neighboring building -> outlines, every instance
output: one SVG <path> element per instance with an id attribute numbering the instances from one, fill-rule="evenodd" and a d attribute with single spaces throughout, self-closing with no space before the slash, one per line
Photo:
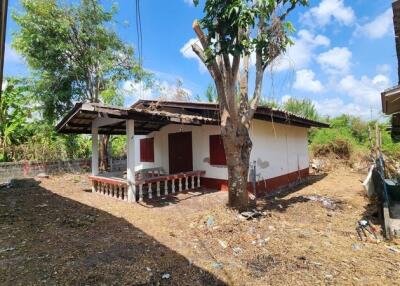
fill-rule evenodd
<path id="1" fill-rule="evenodd" d="M 391 130 L 392 138 L 397 142 L 400 137 L 400 0 L 397 0 L 392 3 L 393 14 L 393 18 L 395 37 L 397 55 L 398 73 L 398 78 L 399 82 L 398 85 L 386 90 L 381 93 L 382 109 L 383 113 L 387 115 L 392 115 L 392 123 Z"/>
<path id="2" fill-rule="evenodd" d="M 56 126 L 59 133 L 92 133 L 96 140 L 98 134 L 128 134 L 128 164 L 128 181 L 131 170 L 139 171 L 144 169 L 153 170 L 162 168 L 169 177 L 164 177 L 158 181 L 151 178 L 153 183 L 162 183 L 176 174 L 189 174 L 193 185 L 193 172 L 201 172 L 201 184 L 211 189 L 226 189 L 228 176 L 223 145 L 220 137 L 219 104 L 207 103 L 140 100 L 130 108 L 121 108 L 106 106 L 98 104 L 77 104 L 73 110 Z M 250 162 L 256 166 L 257 190 L 257 195 L 272 191 L 303 179 L 309 175 L 309 166 L 307 129 L 311 127 L 329 127 L 327 124 L 306 119 L 287 112 L 260 106 L 255 114 L 250 132 L 253 145 Z M 94 152 L 92 167 L 94 180 L 102 181 L 98 173 L 97 144 L 95 139 L 93 148 Z M 138 183 L 137 176 L 131 178 L 133 185 L 144 184 L 149 182 Z M 253 189 L 249 183 L 249 190 Z"/>
<path id="3" fill-rule="evenodd" d="M 4 62 L 5 43 L 6 29 L 8 4 L 8 0 L 1 0 L 0 9 L 0 95 L 1 97 L 2 87 L 3 78 Z"/>

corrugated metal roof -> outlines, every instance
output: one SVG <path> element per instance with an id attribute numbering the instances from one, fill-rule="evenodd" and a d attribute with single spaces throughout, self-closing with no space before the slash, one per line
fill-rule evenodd
<path id="1" fill-rule="evenodd" d="M 56 125 L 56 130 L 61 133 L 71 133 L 90 134 L 92 123 L 96 118 L 104 117 L 117 119 L 135 119 L 135 134 L 148 134 L 152 132 L 157 131 L 164 126 L 171 124 L 198 125 L 216 125 L 220 124 L 219 115 L 219 105 L 215 103 L 187 102 L 144 100 L 140 100 L 128 108 L 118 107 L 95 103 L 79 103 Z M 291 125 L 299 126 L 307 128 L 312 127 L 330 127 L 327 124 L 307 119 L 282 110 L 274 109 L 267 107 L 259 107 L 253 118 L 262 120 Z M 126 126 L 125 120 L 122 120 L 115 123 L 99 128 L 99 134 L 125 134 Z"/>

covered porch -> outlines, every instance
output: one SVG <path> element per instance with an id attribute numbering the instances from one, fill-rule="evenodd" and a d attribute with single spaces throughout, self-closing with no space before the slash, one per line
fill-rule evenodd
<path id="1" fill-rule="evenodd" d="M 102 194 L 109 197 L 129 202 L 140 202 L 146 199 L 164 196 L 178 192 L 196 189 L 201 187 L 201 178 L 206 172 L 202 170 L 193 170 L 169 174 L 162 167 L 144 168 L 137 166 L 135 158 L 135 136 L 146 135 L 159 130 L 166 125 L 173 124 L 192 125 L 199 126 L 203 124 L 215 125 L 219 123 L 215 119 L 196 115 L 179 114 L 166 111 L 159 111 L 130 108 L 120 108 L 94 103 L 78 103 L 59 123 L 56 127 L 58 132 L 66 134 L 91 134 L 92 140 L 91 174 L 89 178 L 92 186 L 92 192 Z M 100 134 L 115 135 L 126 135 L 126 171 L 112 172 L 99 172 L 99 138 Z"/>

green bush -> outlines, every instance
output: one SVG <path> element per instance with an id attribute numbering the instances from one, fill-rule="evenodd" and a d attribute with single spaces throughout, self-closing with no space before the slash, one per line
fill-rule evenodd
<path id="1" fill-rule="evenodd" d="M 321 155 L 325 156 L 331 154 L 333 154 L 343 159 L 349 159 L 352 153 L 357 147 L 357 143 L 348 129 L 342 128 L 339 129 L 335 128 L 329 129 L 320 129 L 316 130 L 312 136 L 311 145 L 311 149 L 315 156 Z"/>

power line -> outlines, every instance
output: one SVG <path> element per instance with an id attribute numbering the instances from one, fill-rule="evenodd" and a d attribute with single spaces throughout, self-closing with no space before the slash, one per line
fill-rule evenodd
<path id="1" fill-rule="evenodd" d="M 143 60 L 143 39 L 142 28 L 141 17 L 140 4 L 140 0 L 136 0 L 136 19 L 135 17 L 136 23 L 137 43 L 137 45 L 139 61 L 140 68 L 142 68 Z"/>
<path id="2" fill-rule="evenodd" d="M 136 22 L 137 45 L 138 55 L 139 67 L 141 71 L 143 68 L 143 39 L 142 28 L 141 17 L 140 4 L 140 0 L 136 0 L 135 2 L 136 16 L 135 18 Z M 139 88 L 139 98 L 143 97 L 142 96 L 143 90 L 142 79 L 140 79 Z"/>

